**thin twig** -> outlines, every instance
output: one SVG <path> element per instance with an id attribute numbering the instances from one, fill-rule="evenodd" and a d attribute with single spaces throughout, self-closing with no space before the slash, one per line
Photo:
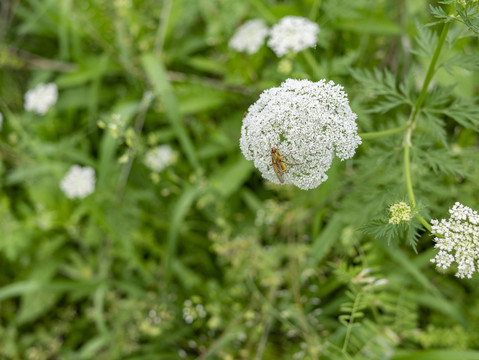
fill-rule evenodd
<path id="1" fill-rule="evenodd" d="M 127 182 L 136 153 L 139 141 L 143 127 L 146 113 L 151 103 L 153 96 L 150 91 L 145 91 L 142 98 L 139 108 L 137 117 L 135 123 L 134 127 L 135 131 L 135 140 L 129 155 L 127 163 L 124 166 L 121 173 L 118 185 L 117 192 L 118 199 L 122 199 L 121 198 L 123 194 L 124 188 Z"/>
<path id="2" fill-rule="evenodd" d="M 25 62 L 29 66 L 36 69 L 47 70 L 59 72 L 74 72 L 77 68 L 77 64 L 71 63 L 55 60 L 48 59 L 29 52 L 12 46 L 8 46 L 7 49 L 10 54 L 12 54 Z"/>

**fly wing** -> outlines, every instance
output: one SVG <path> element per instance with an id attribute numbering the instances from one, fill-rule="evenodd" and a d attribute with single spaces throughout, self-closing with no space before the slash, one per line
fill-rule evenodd
<path id="1" fill-rule="evenodd" d="M 273 169 L 277 177 L 280 182 L 280 183 L 284 183 L 284 173 L 283 168 L 280 163 L 276 162 L 278 163 L 272 163 Z"/>

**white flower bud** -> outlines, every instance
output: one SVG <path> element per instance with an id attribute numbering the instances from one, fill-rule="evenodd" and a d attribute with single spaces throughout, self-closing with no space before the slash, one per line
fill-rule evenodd
<path id="1" fill-rule="evenodd" d="M 411 218 L 411 209 L 409 205 L 404 202 L 399 202 L 399 203 L 391 205 L 389 209 L 391 216 L 389 220 L 389 223 L 396 224 L 396 225 L 401 223 L 402 222 L 408 222 Z"/>

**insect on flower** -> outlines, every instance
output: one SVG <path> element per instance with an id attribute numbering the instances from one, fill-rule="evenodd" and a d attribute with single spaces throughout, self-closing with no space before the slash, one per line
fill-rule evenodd
<path id="1" fill-rule="evenodd" d="M 272 148 L 271 151 L 272 163 L 269 165 L 273 166 L 273 169 L 280 183 L 284 183 L 284 172 L 286 171 L 286 167 L 285 164 L 290 165 L 299 165 L 301 164 L 297 164 L 286 162 L 288 161 L 283 160 L 282 156 L 277 148 Z"/>

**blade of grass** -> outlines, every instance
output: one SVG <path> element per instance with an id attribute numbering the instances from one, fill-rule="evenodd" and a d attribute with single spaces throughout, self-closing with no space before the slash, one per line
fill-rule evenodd
<path id="1" fill-rule="evenodd" d="M 473 350 L 448 349 L 444 350 L 437 350 L 415 351 L 409 351 L 397 356 L 393 357 L 392 360 L 449 360 L 453 359 L 470 360 L 475 360 L 479 359 L 479 352 Z"/>
<path id="2" fill-rule="evenodd" d="M 87 289 L 96 287 L 95 286 L 94 282 L 63 281 L 60 281 L 48 283 L 44 283 L 36 281 L 23 281 L 21 282 L 17 282 L 0 288 L 0 301 L 10 298 L 23 295 L 37 291 L 42 290 L 42 291 L 63 292 L 78 290 L 82 288 Z"/>
<path id="3" fill-rule="evenodd" d="M 340 228 L 344 225 L 340 217 L 341 216 L 334 216 L 328 223 L 328 225 L 320 232 L 318 237 L 314 239 L 312 244 L 310 261 L 311 265 L 318 264 L 328 254 L 331 249 L 332 245 L 336 242 L 339 237 L 340 233 Z"/>
<path id="4" fill-rule="evenodd" d="M 210 184 L 224 197 L 228 197 L 237 192 L 240 187 L 249 176 L 254 168 L 252 162 L 246 161 L 241 154 L 235 161 L 222 167 L 210 177 Z"/>
<path id="5" fill-rule="evenodd" d="M 198 168 L 199 164 L 198 158 L 192 142 L 181 117 L 179 111 L 177 100 L 174 94 L 174 91 L 168 79 L 165 67 L 160 58 L 153 54 L 147 54 L 142 57 L 142 63 L 149 80 L 153 87 L 155 96 L 158 96 L 164 107 L 168 118 L 174 131 L 187 158 L 193 168 Z"/>
<path id="6" fill-rule="evenodd" d="M 172 212 L 172 216 L 167 238 L 167 244 L 165 264 L 166 269 L 165 272 L 166 283 L 168 283 L 170 279 L 177 248 L 178 244 L 178 236 L 185 217 L 199 193 L 199 188 L 191 187 L 187 187 L 182 194 L 176 203 Z"/>

